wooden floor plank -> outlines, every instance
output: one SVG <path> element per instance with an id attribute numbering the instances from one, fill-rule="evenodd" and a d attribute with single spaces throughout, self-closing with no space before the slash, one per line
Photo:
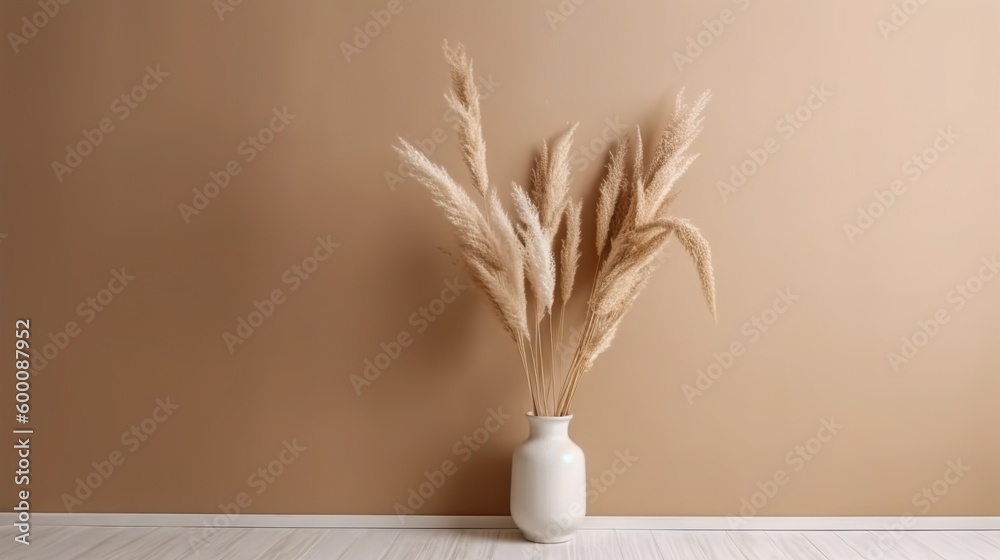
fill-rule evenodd
<path id="1" fill-rule="evenodd" d="M 452 556 L 455 549 L 461 537 L 461 530 L 457 529 L 447 530 L 445 529 L 427 530 L 428 537 L 424 545 L 417 556 L 411 558 L 415 560 L 439 560 Z"/>
<path id="2" fill-rule="evenodd" d="M 577 531 L 572 540 L 571 557 L 575 560 L 622 560 L 621 550 L 614 530 L 584 530 Z"/>
<path id="3" fill-rule="evenodd" d="M 616 535 L 623 560 L 664 560 L 650 530 L 616 530 Z"/>
<path id="4" fill-rule="evenodd" d="M 0 554 L 1 554 L 9 550 L 15 550 L 19 547 L 25 547 L 32 546 L 21 544 L 13 539 L 20 533 L 12 526 L 0 526 Z M 27 537 L 28 543 L 33 542 L 36 534 L 35 528 L 32 528 Z"/>
<path id="5" fill-rule="evenodd" d="M 518 530 L 500 530 L 498 536 L 493 555 L 493 560 L 573 560 L 572 552 L 573 548 L 573 542 L 554 544 L 541 544 L 528 542 Z"/>
<path id="6" fill-rule="evenodd" d="M 498 537 L 500 531 L 495 529 L 466 529 L 461 531 L 457 544 L 447 560 L 492 560 Z"/>
<path id="7" fill-rule="evenodd" d="M 692 531 L 688 532 L 702 548 L 708 557 L 713 559 L 738 560 L 746 560 L 746 555 L 741 551 L 737 545 L 726 531 L 719 530 L 715 531 Z"/>
<path id="8" fill-rule="evenodd" d="M 907 531 L 894 539 L 893 548 L 905 558 L 915 560 L 945 560 L 942 556 L 914 537 L 918 531 Z M 873 533 L 876 538 L 878 537 Z"/>
<path id="9" fill-rule="evenodd" d="M 68 527 L 32 527 L 28 535 L 27 539 L 30 544 L 25 545 L 13 539 L 18 534 L 12 526 L 5 528 L 10 530 L 4 532 L 3 540 L 0 543 L 0 554 L 18 550 L 36 547 L 40 546 L 45 543 L 54 541 L 69 535 L 80 530 L 80 528 Z"/>
<path id="10" fill-rule="evenodd" d="M 435 531 L 427 529 L 412 529 L 400 531 L 399 533 L 382 556 L 380 560 L 414 560 L 428 543 Z"/>
<path id="11" fill-rule="evenodd" d="M 941 531 L 939 533 L 942 537 L 963 548 L 972 554 L 991 560 L 1000 559 L 1000 553 L 992 543 L 971 531 L 968 535 L 960 535 L 953 531 Z"/>
<path id="12" fill-rule="evenodd" d="M 240 534 L 240 529 L 226 526 L 219 526 L 208 525 L 194 528 L 192 528 L 194 533 L 188 535 L 188 553 L 181 558 L 196 557 L 200 557 L 212 550 L 224 548 L 236 540 Z"/>
<path id="13" fill-rule="evenodd" d="M 316 544 L 303 555 L 301 560 L 336 560 L 344 555 L 344 552 L 353 544 L 356 539 L 364 533 L 371 531 L 362 529 L 326 529 Z M 388 532 L 395 533 L 393 530 Z"/>
<path id="14" fill-rule="evenodd" d="M 764 532 L 758 531 L 730 531 L 728 534 L 736 544 L 748 560 L 800 560 L 786 555 Z"/>
<path id="15" fill-rule="evenodd" d="M 1000 531 L 974 531 L 975 535 L 980 537 L 985 540 L 991 543 L 1000 551 Z M 957 532 L 960 533 L 965 533 L 963 532 Z M 974 533 L 970 531 L 969 533 Z"/>
<path id="16" fill-rule="evenodd" d="M 901 535 L 891 532 L 882 532 L 877 535 L 867 531 L 836 531 L 835 534 L 843 540 L 864 558 L 874 557 L 883 560 L 910 560 L 901 555 L 899 551 L 895 549 L 894 545 L 899 539 Z"/>
<path id="17" fill-rule="evenodd" d="M 653 531 L 653 536 L 662 557 L 666 560 L 711 560 L 706 554 L 700 544 L 689 535 L 687 531 Z"/>
<path id="18" fill-rule="evenodd" d="M 913 531 L 910 538 L 922 543 L 939 556 L 946 559 L 959 558 L 968 558 L 971 560 L 986 560 L 982 556 L 976 555 L 960 545 L 945 537 L 936 531 Z M 1000 557 L 1000 551 L 998 551 L 998 557 Z"/>
<path id="19" fill-rule="evenodd" d="M 149 537 L 155 539 L 154 544 L 143 550 L 143 560 L 179 560 L 189 555 L 195 548 L 192 543 L 197 542 L 197 538 L 200 533 L 200 529 L 194 528 L 170 527 L 157 528 Z"/>
<path id="20" fill-rule="evenodd" d="M 960 540 L 964 540 L 969 539 L 973 541 L 983 541 L 995 549 L 992 556 L 1000 559 L 1000 531 L 947 531 L 949 540 L 953 542 Z M 991 550 L 987 548 L 982 548 L 982 544 L 977 544 L 977 550 Z"/>
<path id="21" fill-rule="evenodd" d="M 800 560 L 828 560 L 828 558 L 799 531 L 769 531 L 765 533 L 786 556 Z"/>
<path id="22" fill-rule="evenodd" d="M 865 557 L 860 554 L 834 532 L 830 531 L 805 531 L 800 533 L 829 560 L 865 560 Z"/>
<path id="23" fill-rule="evenodd" d="M 325 536 L 328 531 L 323 529 L 311 529 L 302 528 L 293 530 L 279 539 L 276 543 L 266 550 L 255 560 L 300 560 Z"/>
<path id="24" fill-rule="evenodd" d="M 63 540 L 85 533 L 89 529 L 80 527 L 33 527 L 30 532 L 29 540 L 31 544 L 26 546 L 11 540 L 13 547 L 4 549 L 0 553 L 4 559 L 16 560 L 21 558 L 46 557 L 46 551 L 63 546 L 58 544 Z"/>
<path id="25" fill-rule="evenodd" d="M 107 560 L 133 560 L 136 551 L 141 549 L 144 560 L 177 560 L 190 553 L 192 549 L 190 537 L 196 533 L 197 529 L 170 527 L 159 527 L 135 541 L 129 546 L 119 551 L 118 555 L 111 557 Z"/>
<path id="26" fill-rule="evenodd" d="M 383 529 L 363 530 L 342 553 L 339 558 L 354 560 L 379 560 L 403 531 Z M 311 560 L 328 560 L 325 558 L 319 557 Z"/>
<path id="27" fill-rule="evenodd" d="M 120 545 L 109 545 L 107 552 L 100 556 L 101 560 L 131 560 L 134 556 L 136 550 L 148 550 L 162 544 L 164 538 L 169 537 L 162 528 L 152 528 L 152 529 L 126 544 Z M 111 540 L 119 541 L 119 539 L 116 534 Z"/>
<path id="28" fill-rule="evenodd" d="M 153 532 L 155 528 L 107 528 L 103 527 L 89 530 L 81 535 L 82 543 L 75 538 L 62 539 L 60 543 L 66 548 L 61 549 L 59 553 L 66 554 L 65 558 L 74 558 L 74 560 L 104 560 L 108 557 L 118 554 L 121 550 L 131 548 L 132 543 L 144 536 Z M 92 537 L 98 542 L 86 542 Z"/>
<path id="29" fill-rule="evenodd" d="M 223 535 L 200 546 L 181 558 L 188 560 L 199 560 L 207 558 L 214 560 L 244 560 L 248 557 L 254 559 L 285 536 L 294 530 L 286 528 L 227 528 L 222 530 Z"/>
<path id="30" fill-rule="evenodd" d="M 96 530 L 89 527 L 68 527 L 68 531 L 53 538 L 46 539 L 43 530 L 37 529 L 36 541 L 28 547 L 32 554 L 48 557 L 58 557 L 60 551 L 64 554 L 68 551 L 85 550 L 113 536 L 112 532 Z"/>

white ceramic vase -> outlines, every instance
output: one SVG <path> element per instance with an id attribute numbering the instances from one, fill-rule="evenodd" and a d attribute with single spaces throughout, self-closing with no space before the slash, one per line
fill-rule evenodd
<path id="1" fill-rule="evenodd" d="M 568 429 L 572 416 L 558 417 L 535 416 L 528 412 L 526 416 L 529 427 L 529 437 L 513 453 L 510 506 L 513 520 L 528 540 L 540 543 L 557 543 L 569 541 L 581 525 L 586 514 L 586 483 L 585 458 L 582 449 L 569 438 Z"/>

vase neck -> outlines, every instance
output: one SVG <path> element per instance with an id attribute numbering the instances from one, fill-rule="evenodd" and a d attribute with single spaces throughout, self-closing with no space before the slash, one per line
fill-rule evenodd
<path id="1" fill-rule="evenodd" d="M 528 413 L 526 417 L 529 427 L 529 438 L 568 438 L 568 427 L 573 415 L 559 417 L 549 416 L 538 416 Z"/>

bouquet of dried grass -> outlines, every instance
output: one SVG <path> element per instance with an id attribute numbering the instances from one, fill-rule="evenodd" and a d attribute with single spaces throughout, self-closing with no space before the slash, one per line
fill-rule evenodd
<path id="1" fill-rule="evenodd" d="M 451 70 L 452 88 L 444 97 L 458 117 L 458 136 L 473 188 L 483 199 L 480 207 L 442 167 L 431 162 L 420 150 L 401 139 L 395 148 L 411 175 L 425 186 L 454 229 L 462 263 L 475 283 L 485 292 L 500 321 L 518 348 L 536 416 L 568 416 L 582 376 L 612 341 L 623 318 L 654 271 L 658 252 L 674 235 L 693 259 L 709 309 L 715 316 L 715 294 L 709 244 L 690 222 L 671 216 L 668 212 L 678 193 L 675 184 L 697 157 L 687 150 L 701 129 L 701 113 L 710 98 L 708 91 L 689 104 L 678 94 L 675 111 L 658 140 L 651 160 L 645 162 L 641 133 L 618 140 L 600 188 L 596 216 L 596 268 L 580 339 L 570 364 L 560 364 L 555 349 L 562 345 L 565 310 L 572 296 L 580 253 L 582 203 L 570 197 L 569 158 L 575 125 L 557 138 L 550 148 L 545 142 L 531 172 L 531 185 L 527 190 L 514 182 L 513 194 L 516 222 L 509 217 L 488 177 L 479 101 L 471 62 L 461 45 L 451 49 L 445 42 L 444 53 Z M 554 308 L 559 307 L 559 329 L 553 328 Z"/>

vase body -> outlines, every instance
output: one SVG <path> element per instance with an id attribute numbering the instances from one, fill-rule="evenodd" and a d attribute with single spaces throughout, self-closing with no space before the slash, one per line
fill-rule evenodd
<path id="1" fill-rule="evenodd" d="M 537 417 L 530 413 L 525 415 L 529 426 L 529 437 L 513 453 L 510 506 L 513 520 L 528 540 L 541 543 L 557 543 L 569 541 L 582 523 L 586 513 L 586 477 L 584 452 L 569 438 L 568 429 L 572 416 L 558 417 Z"/>

